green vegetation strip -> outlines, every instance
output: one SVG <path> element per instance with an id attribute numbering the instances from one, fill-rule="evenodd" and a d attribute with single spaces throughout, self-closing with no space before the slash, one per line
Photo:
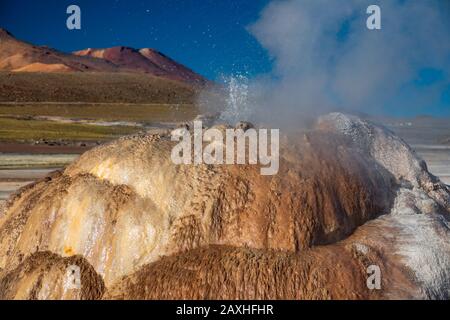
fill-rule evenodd
<path id="1" fill-rule="evenodd" d="M 54 116 L 72 119 L 86 119 L 110 121 L 158 122 L 164 122 L 185 121 L 193 119 L 198 113 L 197 108 L 191 104 L 145 104 L 109 103 L 96 104 L 72 103 L 34 103 L 30 104 L 24 103 L 0 103 L 0 115 L 7 116 Z"/>
<path id="2" fill-rule="evenodd" d="M 51 155 L 39 154 L 0 154 L 0 170 L 9 169 L 33 169 L 40 168 L 38 169 L 51 168 L 60 168 L 64 167 L 72 162 L 77 159 L 79 155 L 73 154 L 55 154 Z M 0 176 L 0 184 L 1 182 L 1 174 Z"/>
<path id="3" fill-rule="evenodd" d="M 125 135 L 137 132 L 142 129 L 140 127 L 120 126 L 104 126 L 85 124 L 60 123 L 52 121 L 26 120 L 0 117 L 0 141 L 35 140 L 43 139 L 84 141 L 95 140 L 106 140 Z"/>

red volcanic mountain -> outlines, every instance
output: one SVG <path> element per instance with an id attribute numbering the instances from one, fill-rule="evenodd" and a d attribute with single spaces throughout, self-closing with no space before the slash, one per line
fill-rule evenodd
<path id="1" fill-rule="evenodd" d="M 0 70 L 22 72 L 115 72 L 147 74 L 168 79 L 186 82 L 196 84 L 205 84 L 207 80 L 186 67 L 178 63 L 161 53 L 155 50 L 147 48 L 139 50 L 127 47 L 117 47 L 102 49 L 86 49 L 72 53 L 64 53 L 54 49 L 44 46 L 37 46 L 18 40 L 7 31 L 0 28 Z"/>
<path id="2" fill-rule="evenodd" d="M 139 50 L 127 47 L 120 46 L 116 47 L 101 49 L 92 49 L 90 48 L 73 53 L 78 56 L 99 58 L 110 62 L 122 70 L 132 72 L 142 72 L 175 80 L 180 80 L 189 82 L 204 83 L 205 79 L 186 67 L 178 63 L 161 53 L 151 48 L 144 48 Z"/>

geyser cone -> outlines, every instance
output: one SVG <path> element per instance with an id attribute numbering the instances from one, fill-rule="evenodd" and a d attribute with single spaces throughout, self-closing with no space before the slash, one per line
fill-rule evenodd
<path id="1" fill-rule="evenodd" d="M 438 213 L 448 210 L 448 189 L 432 178 L 401 140 L 370 124 L 351 117 L 334 115 L 322 119 L 319 127 L 305 134 L 295 135 L 282 139 L 279 174 L 272 176 L 262 176 L 257 165 L 176 165 L 171 162 L 170 153 L 175 143 L 166 136 L 148 134 L 123 138 L 87 152 L 63 172 L 25 189 L 10 201 L 0 223 L 0 266 L 6 274 L 34 252 L 47 250 L 62 256 L 82 255 L 103 278 L 107 288 L 126 276 L 157 263 L 158 271 L 167 268 L 167 283 L 177 280 L 178 273 L 165 266 L 161 257 L 170 254 L 174 267 L 187 268 L 189 258 L 205 254 L 205 259 L 218 267 L 233 257 L 214 258 L 221 248 L 249 249 L 238 257 L 251 269 L 259 268 L 259 264 L 250 263 L 248 252 L 281 252 L 292 257 L 281 270 L 300 270 L 327 257 L 322 245 L 336 243 L 347 238 L 361 225 L 391 211 L 394 204 L 398 205 L 398 190 L 407 185 L 428 199 Z M 332 261 L 354 265 L 348 268 L 348 273 L 357 272 L 356 279 L 364 276 L 363 264 L 351 261 L 353 249 Z M 359 283 L 334 292 L 333 297 L 357 297 L 364 297 L 366 286 Z M 406 153 L 406 175 L 383 156 L 395 151 L 397 155 Z M 385 248 L 379 236 L 372 245 L 381 254 L 375 260 L 381 264 L 395 254 Z M 228 298 L 247 297 L 263 297 L 241 288 L 235 294 L 225 290 Z M 276 298 L 299 297 L 275 288 L 283 283 L 265 283 L 279 294 Z M 194 287 L 192 295 L 173 295 L 180 297 L 220 297 L 214 294 L 204 295 Z M 309 264 L 301 264 L 302 255 L 311 253 L 318 256 Z M 314 295 L 312 284 L 303 287 L 301 276 L 296 285 Z M 266 276 L 252 279 L 252 285 L 264 286 Z M 128 297 L 170 297 L 157 292 L 153 295 L 124 295 Z M 216 267 L 206 267 L 202 272 L 211 275 Z M 361 241 L 373 233 L 367 228 Z M 375 227 L 373 231 L 388 230 L 386 226 Z M 210 245 L 217 245 L 212 253 L 207 250 Z M 400 273 L 397 265 L 390 274 Z M 333 268 L 331 264 L 326 265 L 324 272 Z M 405 279 L 402 288 L 411 286 Z"/>

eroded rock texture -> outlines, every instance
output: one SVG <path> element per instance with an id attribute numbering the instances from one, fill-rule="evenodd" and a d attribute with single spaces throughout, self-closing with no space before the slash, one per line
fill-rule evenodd
<path id="1" fill-rule="evenodd" d="M 74 256 L 63 258 L 53 253 L 48 252 L 37 252 L 28 257 L 16 268 L 10 272 L 3 275 L 0 281 L 0 299 L 30 299 L 34 300 L 39 299 L 71 299 L 91 300 L 101 298 L 104 292 L 105 288 L 102 278 L 98 275 L 90 264 L 82 256 Z M 75 286 L 75 281 L 69 282 L 73 279 L 70 273 L 74 271 L 70 266 L 76 266 L 78 268 L 80 282 L 80 286 Z"/>
<path id="2" fill-rule="evenodd" d="M 24 189 L 7 203 L 4 215 L 0 217 L 0 267 L 6 275 L 19 267 L 35 252 L 50 251 L 62 257 L 82 255 L 102 278 L 108 290 L 104 298 L 231 298 L 313 298 L 448 298 L 450 257 L 448 224 L 449 192 L 445 186 L 427 172 L 426 165 L 417 158 L 407 145 L 388 131 L 354 117 L 338 114 L 331 114 L 320 119 L 316 129 L 281 138 L 280 169 L 276 176 L 262 176 L 258 165 L 174 165 L 169 157 L 174 143 L 167 136 L 152 134 L 123 138 L 87 152 L 65 170 Z M 383 290 L 368 290 L 366 268 L 373 263 L 383 270 Z M 417 238 L 419 233 L 434 238 L 426 246 Z M 417 226 L 420 233 L 410 232 Z"/>

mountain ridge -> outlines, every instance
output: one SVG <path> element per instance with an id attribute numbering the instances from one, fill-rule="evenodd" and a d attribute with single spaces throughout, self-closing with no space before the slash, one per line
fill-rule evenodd
<path id="1" fill-rule="evenodd" d="M 131 47 L 121 46 L 99 49 L 88 48 L 70 53 L 66 53 L 47 46 L 39 46 L 17 39 L 6 29 L 0 27 L 0 71 L 25 72 L 42 72 L 46 73 L 57 72 L 99 72 L 132 73 L 146 74 L 167 79 L 184 82 L 195 85 L 205 85 L 208 80 L 187 67 L 179 63 L 155 49 L 149 48 L 136 49 Z"/>

